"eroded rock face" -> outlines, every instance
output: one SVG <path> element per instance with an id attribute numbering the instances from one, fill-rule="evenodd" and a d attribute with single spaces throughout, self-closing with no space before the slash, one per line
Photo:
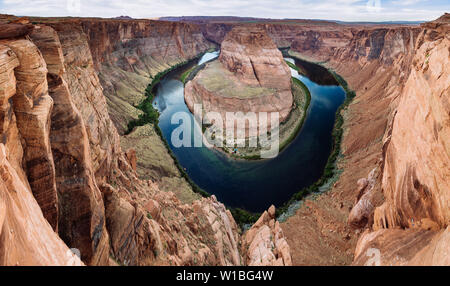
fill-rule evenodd
<path id="1" fill-rule="evenodd" d="M 0 22 L 0 39 L 15 38 L 22 37 L 28 35 L 33 30 L 34 26 L 30 24 L 22 25 L 24 24 L 19 23 L 15 23 L 1 24 Z"/>
<path id="2" fill-rule="evenodd" d="M 359 243 L 355 264 L 367 262 L 363 249 L 371 247 L 379 247 L 382 252 L 382 265 L 448 265 L 447 251 L 450 242 L 448 234 L 449 214 L 449 193 L 450 187 L 448 178 L 450 157 L 448 142 L 449 142 L 450 115 L 449 102 L 450 89 L 449 85 L 450 75 L 447 67 L 450 60 L 449 50 L 450 42 L 448 36 L 450 25 L 449 17 L 444 16 L 436 22 L 425 24 L 417 42 L 416 52 L 411 72 L 406 82 L 390 132 L 386 135 L 384 149 L 384 168 L 382 185 L 386 199 L 385 203 L 375 210 L 373 232 L 362 236 Z M 393 230 L 399 227 L 406 230 Z"/>
<path id="3" fill-rule="evenodd" d="M 225 264 L 234 265 L 239 264 L 237 247 L 230 242 L 225 244 L 221 252 L 215 249 L 215 236 L 227 225 L 223 219 L 210 222 L 205 217 L 217 211 L 212 206 L 213 202 L 208 200 L 201 203 L 202 207 L 207 209 L 206 213 L 193 214 L 189 205 L 183 205 L 172 193 L 169 198 L 159 188 L 157 184 L 139 180 L 135 172 L 136 156 L 132 152 L 122 153 L 118 135 L 107 112 L 107 106 L 95 74 L 94 63 L 90 55 L 90 46 L 94 52 L 99 48 L 92 47 L 97 39 L 92 38 L 88 40 L 82 28 L 76 23 L 57 23 L 52 24 L 61 40 L 66 72 L 63 76 L 67 81 L 72 99 L 75 105 L 81 112 L 81 116 L 86 123 L 89 146 L 96 182 L 100 187 L 104 200 L 106 229 L 110 237 L 111 245 L 111 254 L 120 264 L 133 265 L 202 265 L 206 264 L 219 265 Z M 239 236 L 234 221 L 230 215 L 227 219 L 228 224 L 234 226 L 228 233 L 223 229 L 223 237 Z M 197 233 L 192 233 L 190 225 L 201 227 L 205 232 L 203 238 L 197 238 Z M 217 232 L 211 231 L 212 223 L 219 222 Z M 164 217 L 164 211 L 154 211 L 156 207 L 173 215 Z M 107 53 L 104 59 L 115 59 Z M 193 218 L 185 221 L 180 218 L 189 216 Z M 107 34 L 108 37 L 116 37 L 116 34 Z M 198 221 L 189 225 L 189 220 Z M 153 38 L 144 41 L 154 42 Z M 141 34 L 136 33 L 136 38 Z M 141 29 L 146 29 L 143 25 Z"/>
<path id="4" fill-rule="evenodd" d="M 51 128 L 50 139 L 56 172 L 56 180 L 59 198 L 60 217 L 58 221 L 60 237 L 71 247 L 79 249 L 83 260 L 92 265 L 105 265 L 108 260 L 109 244 L 105 224 L 103 203 L 100 192 L 96 184 L 89 149 L 89 141 L 84 122 L 79 111 L 73 103 L 71 94 L 64 77 L 66 73 L 63 54 L 58 35 L 51 27 L 41 26 L 34 30 L 31 37 L 41 52 L 48 66 L 48 76 L 49 93 L 54 101 L 54 108 L 51 115 Z"/>
<path id="5" fill-rule="evenodd" d="M 58 212 L 58 203 L 55 180 L 55 171 L 49 138 L 50 126 L 50 114 L 53 107 L 53 100 L 48 94 L 48 86 L 46 78 L 47 72 L 47 67 L 38 49 L 31 41 L 24 39 L 19 39 L 10 41 L 1 39 L 0 43 L 9 47 L 17 57 L 20 65 L 14 69 L 16 81 L 16 94 L 12 97 L 14 112 L 16 117 L 18 130 L 24 142 L 24 162 L 26 171 L 31 188 L 35 197 L 42 209 L 45 217 L 55 229 L 57 228 Z"/>
<path id="6" fill-rule="evenodd" d="M 276 89 L 280 91 L 285 90 L 291 91 L 291 73 L 289 68 L 285 62 L 281 53 L 272 40 L 263 29 L 254 28 L 250 29 L 241 27 L 237 27 L 228 33 L 221 45 L 221 52 L 219 61 L 241 81 L 250 85 Z"/>
<path id="7" fill-rule="evenodd" d="M 157 184 L 150 181 L 146 182 L 139 181 L 136 177 L 130 176 L 129 169 L 126 162 L 122 161 L 122 169 L 120 175 L 115 181 L 116 187 L 105 185 L 101 187 L 105 200 L 107 228 L 111 238 L 111 251 L 115 259 L 126 265 L 241 265 L 241 256 L 239 252 L 239 229 L 230 213 L 225 207 L 214 198 L 198 200 L 189 205 L 181 203 L 174 194 L 160 191 Z M 127 181 L 133 186 L 126 189 Z"/>
<path id="8" fill-rule="evenodd" d="M 214 46 L 204 38 L 199 28 L 195 25 L 180 23 L 161 22 L 145 20 L 124 21 L 116 20 L 81 20 L 80 25 L 87 38 L 95 69 L 99 72 L 99 78 L 108 103 L 108 108 L 111 118 L 120 134 L 124 134 L 127 130 L 127 122 L 137 118 L 141 111 L 134 107 L 143 101 L 146 87 L 157 74 L 166 70 L 175 65 L 190 60 Z"/>
<path id="9" fill-rule="evenodd" d="M 289 247 L 279 223 L 275 218 L 275 208 L 273 205 L 268 211 L 264 212 L 258 221 L 253 225 L 251 229 L 247 231 L 243 237 L 242 243 L 243 253 L 246 253 L 245 260 L 246 265 L 253 266 L 292 266 L 292 261 Z"/>
<path id="10" fill-rule="evenodd" d="M 270 113 L 278 111 L 280 122 L 284 122 L 289 115 L 293 105 L 293 99 L 291 85 L 291 73 L 280 51 L 263 29 L 254 27 L 249 29 L 238 26 L 229 32 L 222 43 L 219 60 L 207 64 L 203 70 L 199 72 L 193 80 L 187 83 L 185 90 L 185 101 L 190 110 L 194 113 L 196 104 L 201 104 L 205 112 L 218 112 L 225 121 L 227 112 L 241 112 L 245 114 L 249 112 L 265 112 Z M 248 126 L 245 134 L 250 134 Z"/>
<path id="11" fill-rule="evenodd" d="M 43 214 L 26 182 L 22 181 L 22 179 L 9 162 L 7 158 L 8 149 L 2 144 L 0 144 L 0 265 L 7 266 L 30 266 L 41 265 L 56 266 L 60 265 L 73 266 L 82 265 L 82 263 L 55 233 Z"/>
<path id="12" fill-rule="evenodd" d="M 440 38 L 429 40 L 431 32 L 424 31 L 419 41 L 425 41 L 417 51 L 412 70 L 400 100 L 392 130 L 392 134 L 386 144 L 383 184 L 386 200 L 385 206 L 376 213 L 377 218 L 376 227 L 412 227 L 413 223 L 418 223 L 423 219 L 430 219 L 441 227 L 446 227 L 450 220 L 450 181 L 448 180 L 450 156 L 450 107 L 449 103 L 450 87 L 450 73 L 447 67 L 450 62 L 449 48 L 450 40 L 442 34 Z"/>
<path id="13" fill-rule="evenodd" d="M 56 22 L 52 26 L 57 32 L 61 45 L 62 51 L 64 55 L 64 64 L 66 72 L 62 77 L 68 85 L 69 91 L 72 96 L 72 102 L 79 111 L 84 120 L 89 141 L 89 147 L 93 170 L 97 179 L 102 181 L 111 169 L 117 157 L 121 153 L 119 138 L 114 126 L 109 116 L 105 97 L 99 79 L 95 70 L 91 54 L 86 35 L 82 30 L 79 23 L 65 22 Z"/>
<path id="14" fill-rule="evenodd" d="M 0 132 L 2 139 L 0 146 L 0 265 L 82 265 L 81 261 L 75 256 L 53 230 L 57 222 L 57 206 L 50 204 L 52 208 L 48 208 L 48 202 L 56 203 L 55 197 L 52 192 L 53 188 L 48 189 L 49 184 L 37 184 L 35 174 L 41 169 L 23 168 L 22 160 L 29 159 L 31 155 L 24 156 L 23 146 L 28 142 L 36 149 L 41 150 L 34 155 L 42 156 L 44 162 L 51 158 L 45 147 L 49 142 L 48 137 L 47 120 L 37 120 L 48 117 L 49 108 L 40 108 L 41 113 L 36 112 L 39 105 L 47 101 L 38 98 L 47 96 L 45 79 L 46 69 L 38 50 L 30 41 L 18 40 L 3 40 L 0 49 Z M 36 120 L 35 124 L 28 122 L 30 128 L 34 128 L 33 132 L 24 133 L 28 141 L 22 140 L 22 133 L 29 129 L 19 130 L 12 97 L 24 95 L 36 95 L 36 105 L 30 97 L 29 105 L 24 102 L 23 113 L 19 115 L 22 119 Z M 30 65 L 34 67 L 24 70 L 19 68 L 24 60 L 22 68 Z M 49 165 L 41 164 L 42 170 L 48 170 Z M 43 176 L 42 181 L 51 180 L 51 176 Z M 34 191 L 30 187 L 29 180 L 33 182 Z M 14 48 L 21 56 L 17 56 L 13 50 Z M 43 210 L 48 213 L 44 218 Z M 37 197 L 42 204 L 38 205 Z M 20 79 L 16 80 L 16 72 Z M 51 194 L 47 198 L 44 194 Z M 16 103 L 20 106 L 21 100 Z M 32 89 L 33 85 L 37 90 Z"/>
<path id="15" fill-rule="evenodd" d="M 356 91 L 357 97 L 343 114 L 346 121 L 342 147 L 345 160 L 342 164 L 344 172 L 329 194 L 325 194 L 316 201 L 307 202 L 294 217 L 288 220 L 285 229 L 296 263 L 317 263 L 334 264 L 342 259 L 353 260 L 351 249 L 357 246 L 354 264 L 365 264 L 371 257 L 366 252 L 374 247 L 381 250 L 381 264 L 395 264 L 393 260 L 396 256 L 403 257 L 401 264 L 416 264 L 420 257 L 429 257 L 431 249 L 440 249 L 445 240 L 439 236 L 447 225 L 440 226 L 431 219 L 436 211 L 440 212 L 441 207 L 424 207 L 436 200 L 444 201 L 441 188 L 434 185 L 431 197 L 423 204 L 414 187 L 414 172 L 405 173 L 407 161 L 422 172 L 426 170 L 440 174 L 443 167 L 424 166 L 417 164 L 435 152 L 443 154 L 447 151 L 425 151 L 419 155 L 406 150 L 420 149 L 423 144 L 436 147 L 431 139 L 424 142 L 420 138 L 429 138 L 433 128 L 423 126 L 417 129 L 410 121 L 421 113 L 427 114 L 423 121 L 432 120 L 434 107 L 448 105 L 430 99 L 430 90 L 421 89 L 422 76 L 434 84 L 425 83 L 425 87 L 437 84 L 429 73 L 416 77 L 417 81 L 411 80 L 411 76 L 419 74 L 416 62 L 419 55 L 423 58 L 418 62 L 427 63 L 426 50 L 420 51 L 421 46 L 436 45 L 431 43 L 445 35 L 445 27 L 436 23 L 429 23 L 421 27 L 355 27 L 343 48 L 338 42 L 327 41 L 324 33 L 317 33 L 316 44 L 300 39 L 292 45 L 292 54 L 317 62 L 327 61 L 326 66 L 330 67 L 345 78 L 352 89 Z M 395 127 L 398 122 L 398 111 L 408 109 L 409 123 L 405 117 L 401 128 L 397 129 L 399 142 L 404 142 L 403 149 L 393 148 L 400 143 L 391 144 Z M 326 243 L 311 243 L 300 245 L 295 239 L 320 235 Z M 368 230 L 357 243 L 358 232 L 347 228 L 359 228 L 367 222 Z M 391 230 L 396 226 L 409 227 L 412 218 L 418 230 Z M 424 244 L 417 243 L 417 247 L 400 249 L 401 245 L 407 245 L 428 236 Z M 424 96 L 431 100 L 424 106 L 427 111 L 421 112 L 423 105 L 412 104 Z M 440 98 L 446 98 L 443 94 L 448 93 L 448 78 L 447 85 L 438 84 Z M 408 84 L 413 82 L 417 91 L 414 96 L 406 95 Z M 379 168 L 381 174 L 376 176 L 372 185 L 369 174 L 374 167 Z M 360 187 L 356 187 L 360 178 L 368 178 Z M 326 252 L 329 259 L 314 258 Z M 407 141 L 402 139 L 409 131 L 412 135 Z M 348 201 L 352 201 L 358 197 L 355 205 L 348 206 Z M 330 233 L 323 231 L 324 226 L 331 228 Z M 442 156 L 436 161 L 447 160 L 448 156 Z M 448 59 L 448 55 L 440 54 L 444 61 Z M 382 190 L 387 202 L 382 206 L 383 202 Z M 421 233 L 422 229 L 428 232 L 424 237 Z M 439 245 L 435 247 L 432 241 L 439 241 Z M 385 187 L 385 182 L 389 182 L 389 191 Z M 434 68 L 441 70 L 439 63 Z M 300 229 L 294 231 L 294 224 Z M 397 160 L 405 162 L 398 165 Z M 404 100 L 409 102 L 405 107 Z M 430 29 L 424 33 L 424 28 Z"/>
<path id="16" fill-rule="evenodd" d="M 30 36 L 34 44 L 25 39 L 14 39 L 2 40 L 0 47 L 0 102 L 2 137 L 5 146 L 0 159 L 3 165 L 0 186 L 5 197 L 0 199 L 0 262 L 7 265 L 52 265 L 81 264 L 44 219 L 36 201 L 31 195 L 29 184 L 33 177 L 31 169 L 23 168 L 22 161 L 27 160 L 27 138 L 35 139 L 32 143 L 42 148 L 47 146 L 51 149 L 37 154 L 47 156 L 55 166 L 53 174 L 59 197 L 59 234 L 66 244 L 79 249 L 84 262 L 89 265 L 105 265 L 111 262 L 109 255 L 115 258 L 115 263 L 130 265 L 239 265 L 243 264 L 239 250 L 240 231 L 229 211 L 214 197 L 199 200 L 196 195 L 194 202 L 182 203 L 173 193 L 161 191 L 156 182 L 139 180 L 136 173 L 137 156 L 133 149 L 122 153 L 118 134 L 108 114 L 106 102 L 95 69 L 86 35 L 77 21 L 62 22 L 54 21 L 51 28 L 44 24 L 38 25 Z M 48 104 L 40 115 L 46 116 L 47 121 L 36 121 L 47 128 L 33 128 L 43 136 L 32 137 L 21 128 L 15 115 L 23 109 L 32 114 L 40 104 L 47 102 L 43 98 L 54 104 L 53 109 Z M 28 64 L 32 73 L 21 74 L 17 72 Z M 11 247 L 12 240 L 26 234 L 26 238 Z M 29 194 L 20 193 L 20 199 L 9 199 L 21 190 Z M 15 97 L 20 95 L 24 99 L 16 102 Z M 28 91 L 30 98 L 24 97 L 24 91 Z M 46 170 L 42 166 L 37 170 Z"/>
<path id="17" fill-rule="evenodd" d="M 162 192 L 155 182 L 139 180 L 135 172 L 133 152 L 122 153 L 118 135 L 110 118 L 92 55 L 97 59 L 112 60 L 111 46 L 100 42 L 97 52 L 93 33 L 88 36 L 78 20 L 53 24 L 62 43 L 63 64 L 54 32 L 45 28 L 31 35 L 35 44 L 24 38 L 0 40 L 0 124 L 2 139 L 0 159 L 0 263 L 8 265 L 61 265 L 81 262 L 65 256 L 68 249 L 46 221 L 29 185 L 39 186 L 32 168 L 23 168 L 22 162 L 30 159 L 27 150 L 30 146 L 39 150 L 39 160 L 45 163 L 35 170 L 50 170 L 48 161 L 54 162 L 56 189 L 64 191 L 78 189 L 82 201 L 96 202 L 85 206 L 95 222 L 85 230 L 82 245 L 93 246 L 94 257 L 114 256 L 119 263 L 130 265 L 186 265 L 289 264 L 287 241 L 295 264 L 349 264 L 355 255 L 354 264 L 362 265 L 373 261 L 373 249 L 380 250 L 380 265 L 448 265 L 448 152 L 448 81 L 448 15 L 435 22 L 416 27 L 354 29 L 350 34 L 326 34 L 318 30 L 309 34 L 298 33 L 299 38 L 305 36 L 311 44 L 299 41 L 295 51 L 318 61 L 328 59 L 327 65 L 345 77 L 358 96 L 345 113 L 346 131 L 343 141 L 344 172 L 331 192 L 305 204 L 283 227 L 285 236 L 274 219 L 274 209 L 269 210 L 244 237 L 241 255 L 238 250 L 239 232 L 231 216 L 215 198 L 197 200 L 191 204 L 184 204 L 172 193 Z M 354 213 L 350 220 L 359 228 L 368 221 L 369 225 L 357 244 L 358 234 L 349 229 L 347 217 L 353 207 Z M 22 124 L 28 117 L 36 119 L 35 133 L 27 133 Z M 373 203 L 372 195 L 381 191 L 382 185 L 386 199 L 384 204 Z M 383 171 L 382 176 L 367 176 L 376 167 Z M 84 259 L 91 264 L 108 263 L 101 259 Z M 110 235 L 110 254 L 105 245 L 106 235 Z M 79 168 L 69 168 L 69 159 L 74 161 Z M 46 171 L 43 177 L 46 183 L 52 180 Z M 76 131 L 83 135 L 73 139 L 71 134 Z M 374 212 L 374 225 L 370 220 L 372 208 Z M 129 77 L 118 77 L 118 84 Z M 28 66 L 28 75 L 21 69 Z M 96 185 L 101 185 L 100 197 Z M 50 103 L 52 97 L 54 104 L 53 110 Z M 357 196 L 356 207 L 352 204 Z M 44 71 L 45 61 L 48 72 Z"/>
<path id="18" fill-rule="evenodd" d="M 377 181 L 375 176 L 377 169 L 372 170 L 367 179 L 365 178 L 358 180 L 358 195 L 354 206 L 349 215 L 348 221 L 351 226 L 355 228 L 362 228 L 369 224 L 373 224 L 373 213 L 376 206 L 375 198 L 376 194 L 375 189 L 375 185 Z"/>
<path id="19" fill-rule="evenodd" d="M 195 78 L 186 85 L 185 90 L 185 102 L 191 111 L 195 113 L 195 105 L 200 103 L 206 112 L 218 112 L 225 121 L 227 112 L 244 112 L 242 113 L 253 112 L 257 114 L 259 112 L 279 112 L 280 122 L 284 121 L 288 116 L 292 108 L 293 100 L 291 89 L 287 90 L 276 90 L 258 86 L 249 86 L 245 83 L 240 83 L 238 78 L 231 72 L 223 68 L 219 61 L 208 63 L 205 69 L 198 74 Z M 211 82 L 212 77 L 217 79 L 215 82 Z M 225 76 L 225 78 L 217 77 L 219 74 Z"/>

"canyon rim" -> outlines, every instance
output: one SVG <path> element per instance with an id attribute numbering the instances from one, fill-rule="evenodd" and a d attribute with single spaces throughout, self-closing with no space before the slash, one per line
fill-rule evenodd
<path id="1" fill-rule="evenodd" d="M 124 16 L 116 18 L 13 16 L 0 12 L 0 266 L 201 266 L 416 265 L 450 265 L 450 15 L 444 11 L 435 20 L 415 22 L 346 22 L 342 21 L 201 16 L 136 19 Z M 192 119 L 196 104 L 202 104 L 201 114 L 212 112 L 224 117 L 229 112 L 264 114 L 275 112 L 279 115 L 280 147 L 275 157 L 256 156 L 255 150 L 233 145 L 226 148 L 203 148 L 191 153 L 180 149 L 169 136 L 175 127 L 169 116 L 181 111 Z M 198 127 L 201 133 L 225 141 L 208 122 Z M 244 122 L 245 141 L 262 130 Z M 267 131 L 271 138 L 277 134 L 270 123 Z M 283 199 L 271 201 L 278 193 Z M 229 198 L 223 194 L 229 188 Z"/>

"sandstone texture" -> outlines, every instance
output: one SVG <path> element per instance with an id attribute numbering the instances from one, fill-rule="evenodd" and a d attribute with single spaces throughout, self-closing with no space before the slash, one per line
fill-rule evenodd
<path id="1" fill-rule="evenodd" d="M 374 217 L 373 232 L 364 234 L 358 244 L 355 263 L 362 263 L 367 260 L 364 251 L 369 247 L 380 246 L 382 253 L 382 265 L 449 265 L 448 250 L 450 241 L 448 233 L 449 217 L 450 187 L 448 178 L 450 153 L 448 144 L 449 140 L 450 116 L 449 102 L 450 88 L 450 74 L 447 67 L 450 61 L 449 46 L 450 17 L 446 16 L 433 23 L 425 24 L 416 44 L 416 49 L 411 72 L 405 84 L 395 115 L 395 119 L 390 127 L 391 132 L 384 137 L 384 152 L 382 188 L 386 199 L 384 203 L 375 210 Z"/>
<path id="2" fill-rule="evenodd" d="M 293 216 L 282 223 L 275 221 L 275 208 L 270 209 L 243 235 L 229 212 L 215 197 L 201 198 L 192 193 L 171 163 L 151 166 L 150 179 L 143 179 L 143 165 L 136 137 L 120 138 L 126 122 L 140 114 L 132 105 L 140 102 L 146 85 L 161 71 L 196 56 L 213 46 L 205 37 L 224 44 L 225 50 L 218 62 L 227 70 L 232 69 L 243 83 L 267 89 L 284 89 L 284 80 L 272 80 L 262 66 L 270 70 L 271 62 L 256 54 L 239 52 L 244 46 L 238 41 L 251 42 L 260 36 L 229 34 L 235 43 L 227 47 L 226 34 L 239 24 L 206 23 L 198 24 L 132 20 L 68 19 L 33 19 L 33 26 L 27 19 L 8 16 L 0 16 L 0 265 L 9 265 L 239 265 L 449 265 L 449 122 L 449 36 L 450 16 L 446 14 L 437 20 L 420 26 L 378 25 L 371 26 L 303 23 L 260 23 L 251 26 L 264 30 L 278 47 L 291 46 L 290 55 L 317 62 L 339 73 L 358 95 L 342 113 L 345 121 L 339 166 L 343 171 L 329 192 L 307 198 Z M 134 130 L 162 149 L 162 142 L 154 139 L 151 126 Z M 68 248 L 78 248 L 82 254 L 80 260 Z M 279 76 L 284 73 L 282 68 L 271 72 Z M 272 59 L 275 52 L 272 45 L 268 52 Z M 162 158 L 169 158 L 167 153 L 157 154 Z"/>
<path id="3" fill-rule="evenodd" d="M 256 28 L 250 29 L 236 27 L 229 32 L 222 43 L 219 60 L 208 64 L 193 80 L 187 83 L 185 90 L 185 100 L 190 110 L 194 111 L 194 104 L 202 104 L 205 112 L 219 112 L 225 118 L 226 112 L 269 112 L 280 112 L 280 121 L 284 121 L 288 117 L 293 105 L 293 99 L 291 87 L 291 71 L 285 62 L 281 53 L 271 39 L 263 29 Z"/>
<path id="4" fill-rule="evenodd" d="M 168 180 L 152 164 L 154 180 L 143 180 L 138 177 L 140 154 L 134 149 L 127 148 L 122 151 L 120 137 L 108 111 L 108 105 L 98 73 L 103 61 L 110 57 L 111 50 L 98 47 L 86 30 L 88 25 L 77 19 L 54 21 L 42 19 L 24 34 L 22 27 L 17 33 L 0 40 L 0 111 L 2 143 L 0 147 L 0 265 L 243 265 L 240 243 L 240 230 L 230 213 L 215 197 L 201 198 L 193 192 L 179 174 L 172 161 L 168 161 L 167 168 L 174 172 L 172 181 Z M 180 44 L 183 39 L 192 39 L 181 31 L 195 29 L 189 25 L 177 25 L 148 21 L 132 23 L 144 29 L 157 27 L 165 35 L 167 26 L 175 30 L 170 41 Z M 193 49 L 167 47 L 166 51 L 175 51 L 186 53 L 178 62 L 202 51 L 211 45 L 201 38 L 192 40 Z M 29 25 L 28 20 L 2 15 L 0 23 L 7 25 Z M 155 54 L 167 68 L 173 65 L 168 55 Z M 170 158 L 159 136 L 156 142 L 166 158 Z M 76 248 L 82 255 L 80 260 L 69 248 Z M 150 32 L 147 41 L 157 42 Z M 111 37 L 121 37 L 112 31 Z M 109 22 L 98 21 L 100 26 Z"/>
<path id="5" fill-rule="evenodd" d="M 436 21 L 419 26 L 385 25 L 350 25 L 298 20 L 264 21 L 254 24 L 214 20 L 202 20 L 202 30 L 206 38 L 217 43 L 222 43 L 227 33 L 237 26 L 255 26 L 265 29 L 278 47 L 289 47 L 291 56 L 318 63 L 337 72 L 348 82 L 349 88 L 355 91 L 357 96 L 349 107 L 342 112 L 344 119 L 344 135 L 341 146 L 343 158 L 337 164 L 342 169 L 342 173 L 329 192 L 306 199 L 296 214 L 281 224 L 290 246 L 294 265 L 347 265 L 353 263 L 358 238 L 365 227 L 373 228 L 375 213 L 379 213 L 381 223 L 391 214 L 380 210 L 374 211 L 384 203 L 383 182 L 390 175 L 384 172 L 385 151 L 388 147 L 400 100 L 407 81 L 414 67 L 413 60 L 422 44 L 441 38 L 448 33 L 448 13 Z M 406 190 L 397 194 L 397 204 L 406 202 L 405 194 L 410 192 Z M 418 148 L 423 145 L 416 138 L 408 142 L 411 148 Z M 423 225 L 436 226 L 431 220 L 426 219 Z M 441 152 L 441 161 L 448 161 L 448 156 Z M 409 103 L 410 111 L 417 110 L 417 105 Z M 405 207 L 414 212 L 415 208 L 407 202 Z M 442 244 L 446 240 L 437 238 L 432 241 L 438 241 Z M 422 252 L 434 246 L 431 242 Z M 441 173 L 441 170 L 430 169 L 431 172 Z M 415 165 L 423 159 L 416 157 Z M 420 90 L 424 97 L 429 92 Z M 394 234 L 390 239 L 394 242 L 396 238 Z M 420 36 L 423 32 L 428 36 Z"/>
<path id="6" fill-rule="evenodd" d="M 343 114 L 345 119 L 342 148 L 345 161 L 339 162 L 344 171 L 329 193 L 305 203 L 296 214 L 283 225 L 291 247 L 294 264 L 319 264 L 353 263 L 357 265 L 372 264 L 372 249 L 380 250 L 381 258 L 380 265 L 416 265 L 421 264 L 448 265 L 448 260 L 441 255 L 448 242 L 446 213 L 448 198 L 448 179 L 439 179 L 447 176 L 449 157 L 444 143 L 446 123 L 441 123 L 448 115 L 447 105 L 449 83 L 448 73 L 441 65 L 448 61 L 448 14 L 436 22 L 410 27 L 374 27 L 355 30 L 346 47 L 328 46 L 321 41 L 317 46 L 311 46 L 300 40 L 293 43 L 291 55 L 322 63 L 343 76 L 357 95 L 353 102 Z M 318 243 L 296 243 L 300 231 L 304 237 L 322 237 Z M 323 260 L 314 257 L 323 257 L 326 252 L 330 259 Z M 300 229 L 290 232 L 294 224 Z M 433 63 L 433 51 L 436 57 Z M 349 206 L 350 201 L 357 202 Z"/>
<path id="7" fill-rule="evenodd" d="M 269 36 L 261 29 L 249 29 L 238 27 L 228 33 L 221 46 L 221 52 L 219 60 L 226 68 L 232 72 L 243 82 L 250 85 L 259 85 L 264 87 L 282 90 L 290 89 L 290 71 L 280 52 Z"/>
<path id="8" fill-rule="evenodd" d="M 55 170 L 50 145 L 49 133 L 50 129 L 50 113 L 54 104 L 48 94 L 48 87 L 46 78 L 47 70 L 46 64 L 36 46 L 29 40 L 22 38 L 10 40 L 1 40 L 0 49 L 0 117 L 1 121 L 0 170 L 0 264 L 13 266 L 22 265 L 82 265 L 81 261 L 73 254 L 56 233 L 58 218 L 58 202 L 55 181 Z"/>
<path id="9" fill-rule="evenodd" d="M 82 262 L 64 243 L 55 233 L 49 223 L 44 217 L 41 209 L 30 190 L 28 183 L 24 181 L 9 162 L 7 156 L 8 149 L 2 144 L 0 144 L 0 243 L 0 264 L 4 266 L 31 266 L 40 265 L 55 266 L 59 265 L 72 266 L 81 266 Z"/>
<path id="10" fill-rule="evenodd" d="M 141 111 L 135 108 L 144 98 L 144 92 L 148 84 L 160 73 L 176 65 L 194 58 L 214 46 L 204 38 L 200 30 L 196 25 L 142 20 L 129 21 L 113 20 L 102 21 L 98 20 L 91 21 L 82 19 L 79 24 L 85 35 L 91 52 L 94 66 L 99 73 L 100 80 L 108 105 L 110 116 L 120 134 L 125 133 L 129 121 L 137 118 Z"/>
<path id="11" fill-rule="evenodd" d="M 57 225 L 57 215 L 58 211 L 56 187 L 55 182 L 55 172 L 53 158 L 50 149 L 49 135 L 50 129 L 50 114 L 53 107 L 53 102 L 51 98 L 48 94 L 48 86 L 46 78 L 47 69 L 45 61 L 42 58 L 37 47 L 30 41 L 23 39 L 19 39 L 12 41 L 3 40 L 3 44 L 11 49 L 17 57 L 20 64 L 14 71 L 16 82 L 16 94 L 12 98 L 16 119 L 17 126 L 22 139 L 24 140 L 24 162 L 29 182 L 35 196 L 43 211 L 44 215 L 55 229 Z"/>
<path id="12" fill-rule="evenodd" d="M 33 31 L 31 37 L 40 50 L 48 66 L 48 77 L 49 93 L 54 102 L 54 108 L 51 115 L 52 122 L 50 139 L 56 172 L 56 178 L 60 208 L 59 231 L 61 237 L 70 247 L 79 249 L 83 260 L 90 264 L 106 264 L 108 260 L 108 235 L 106 231 L 103 205 L 100 192 L 96 183 L 89 150 L 89 142 L 83 118 L 73 102 L 66 82 L 63 78 L 66 74 L 62 49 L 57 33 L 51 27 L 41 26 Z"/>
<path id="13" fill-rule="evenodd" d="M 47 21 L 57 32 L 60 39 L 65 60 L 66 73 L 64 77 L 72 94 L 83 93 L 87 96 L 77 97 L 73 102 L 85 119 L 90 145 L 94 171 L 97 177 L 105 177 L 104 171 L 110 169 L 121 148 L 128 149 L 135 146 L 129 146 L 126 139 L 119 139 L 119 135 L 126 133 L 130 121 L 138 118 L 142 111 L 136 108 L 145 98 L 145 89 L 158 75 L 172 67 L 198 56 L 215 46 L 204 38 L 199 28 L 194 25 L 144 20 L 125 21 L 121 20 L 75 19 L 73 20 Z M 141 179 L 158 181 L 162 191 L 173 191 L 177 194 L 192 193 L 191 188 L 176 168 L 172 159 L 168 158 L 161 161 L 154 154 L 153 150 L 165 149 L 160 140 L 150 140 L 140 132 L 134 132 L 134 139 L 147 144 L 144 148 L 135 148 L 139 163 L 145 160 L 145 172 L 140 166 L 137 171 Z M 115 128 L 119 132 L 110 132 Z M 174 172 L 165 172 L 171 168 Z"/>
<path id="14" fill-rule="evenodd" d="M 269 210 L 264 212 L 257 222 L 244 234 L 242 245 L 243 253 L 247 253 L 246 258 L 246 265 L 253 266 L 292 266 L 292 262 L 289 245 L 288 244 L 278 221 L 276 221 L 275 212 L 275 207 L 271 206 Z"/>

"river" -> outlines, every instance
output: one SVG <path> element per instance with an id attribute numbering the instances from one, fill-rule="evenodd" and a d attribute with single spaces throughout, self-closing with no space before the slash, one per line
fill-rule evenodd
<path id="1" fill-rule="evenodd" d="M 317 83 L 291 69 L 292 75 L 300 80 L 309 88 L 312 98 L 305 123 L 298 135 L 276 158 L 269 160 L 254 161 L 234 160 L 216 150 L 204 147 L 200 148 L 175 148 L 171 142 L 172 131 L 180 125 L 171 125 L 171 118 L 174 113 L 181 112 L 187 112 L 192 116 L 184 101 L 184 87 L 177 72 L 168 74 L 160 83 L 157 88 L 154 104 L 161 114 L 159 126 L 171 149 L 192 180 L 200 187 L 209 193 L 215 195 L 222 202 L 230 207 L 238 207 L 253 212 L 262 212 L 272 205 L 281 206 L 289 200 L 293 195 L 304 187 L 309 186 L 320 178 L 332 150 L 332 131 L 334 124 L 336 111 L 345 99 L 345 90 L 335 82 L 327 83 L 321 82 Z M 312 69 L 306 65 L 303 68 L 315 74 L 314 78 L 330 78 L 325 69 Z M 218 52 L 205 54 L 197 64 L 201 64 L 218 57 Z M 294 59 L 287 58 L 291 62 L 302 64 Z"/>

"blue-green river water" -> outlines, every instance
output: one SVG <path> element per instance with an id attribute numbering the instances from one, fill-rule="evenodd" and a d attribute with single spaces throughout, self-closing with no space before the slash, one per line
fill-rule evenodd
<path id="1" fill-rule="evenodd" d="M 180 125 L 171 125 L 171 118 L 173 114 L 182 111 L 187 112 L 192 116 L 184 101 L 184 87 L 182 82 L 178 80 L 179 76 L 174 73 L 168 74 L 159 84 L 154 102 L 161 115 L 159 125 L 172 150 L 193 181 L 200 187 L 209 193 L 214 195 L 229 207 L 238 207 L 253 212 L 260 212 L 265 210 L 273 204 L 278 207 L 288 201 L 293 195 L 304 187 L 309 186 L 320 178 L 332 150 L 332 130 L 334 125 L 336 111 L 345 99 L 345 90 L 335 82 L 328 85 L 318 84 L 292 70 L 293 76 L 299 79 L 309 88 L 312 98 L 304 126 L 292 143 L 275 158 L 270 160 L 252 161 L 234 160 L 216 150 L 204 147 L 200 148 L 175 148 L 171 142 L 172 131 Z M 198 64 L 201 64 L 218 56 L 218 52 L 205 54 Z M 316 72 L 315 78 L 321 77 Z M 295 62 L 292 58 L 287 60 Z"/>

